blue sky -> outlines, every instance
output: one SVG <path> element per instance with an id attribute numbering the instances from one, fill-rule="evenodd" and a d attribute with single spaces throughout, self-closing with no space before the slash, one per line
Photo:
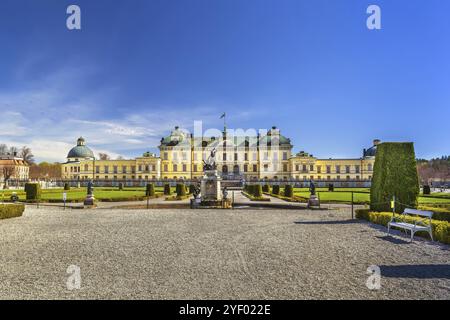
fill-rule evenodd
<path id="1" fill-rule="evenodd" d="M 392 1 L 370 0 L 272 0 L 133 0 L 129 1 L 77 0 L 2 0 L 0 4 L 0 143 L 31 146 L 38 160 L 63 161 L 68 150 L 81 134 L 95 151 L 106 151 L 113 155 L 136 156 L 149 149 L 154 150 L 161 138 L 177 124 L 190 130 L 194 120 L 203 120 L 205 128 L 221 126 L 220 114 L 226 110 L 228 126 L 235 128 L 269 128 L 275 124 L 295 145 L 294 151 L 305 150 L 319 157 L 358 157 L 374 138 L 390 141 L 414 141 L 418 157 L 432 157 L 450 153 L 450 58 L 450 2 L 440 0 L 402 0 Z M 80 5 L 82 13 L 82 30 L 70 31 L 66 28 L 66 7 L 71 4 Z M 382 30 L 371 31 L 366 28 L 366 8 L 371 4 L 380 5 L 382 12 Z"/>

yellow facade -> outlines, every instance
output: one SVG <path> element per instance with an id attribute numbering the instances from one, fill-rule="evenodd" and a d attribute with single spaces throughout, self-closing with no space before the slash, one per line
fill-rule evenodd
<path id="1" fill-rule="evenodd" d="M 62 165 L 62 179 L 79 180 L 93 179 L 98 180 L 189 180 L 200 179 L 203 175 L 203 161 L 209 157 L 212 150 L 215 150 L 215 159 L 218 172 L 223 179 L 252 181 L 253 180 L 294 180 L 299 181 L 313 180 L 366 181 L 371 180 L 372 176 L 376 147 L 379 141 L 375 140 L 373 146 L 369 150 L 364 150 L 362 158 L 346 159 L 318 159 L 302 151 L 293 156 L 292 151 L 293 146 L 288 138 L 281 135 L 279 129 L 273 127 L 264 136 L 250 137 L 228 137 L 225 129 L 222 137 L 210 137 L 194 138 L 191 134 L 181 131 L 177 126 L 169 136 L 161 139 L 159 157 L 149 153 L 144 154 L 144 156 L 129 160 L 95 160 L 92 151 L 85 146 L 84 139 L 80 138 L 76 146 L 69 153 L 67 162 Z"/>

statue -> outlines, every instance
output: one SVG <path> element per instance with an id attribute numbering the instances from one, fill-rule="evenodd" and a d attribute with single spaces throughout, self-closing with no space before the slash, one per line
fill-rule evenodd
<path id="1" fill-rule="evenodd" d="M 223 199 L 225 199 L 226 201 L 228 194 L 228 192 L 226 187 L 224 187 L 223 190 Z"/>
<path id="2" fill-rule="evenodd" d="M 193 195 L 196 200 L 200 195 L 201 192 L 199 184 L 195 184 L 193 190 Z"/>
<path id="3" fill-rule="evenodd" d="M 87 185 L 87 195 L 93 195 L 93 189 L 94 189 L 92 180 L 90 180 Z"/>
<path id="4" fill-rule="evenodd" d="M 315 195 L 316 194 L 315 189 L 315 185 L 313 181 L 311 179 L 310 182 L 309 190 L 311 194 L 311 195 Z"/>
<path id="5" fill-rule="evenodd" d="M 204 171 L 210 170 L 214 170 L 216 169 L 216 165 L 215 160 L 216 148 L 212 149 L 210 155 L 206 161 L 204 159 L 203 161 L 204 165 L 203 168 Z"/>

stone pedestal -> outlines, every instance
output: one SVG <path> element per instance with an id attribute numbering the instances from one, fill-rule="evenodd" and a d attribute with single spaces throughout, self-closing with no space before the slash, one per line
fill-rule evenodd
<path id="1" fill-rule="evenodd" d="M 311 195 L 308 201 L 308 207 L 320 207 L 320 202 L 318 197 L 316 196 L 318 195 Z"/>
<path id="2" fill-rule="evenodd" d="M 218 174 L 217 170 L 207 170 L 201 182 L 201 198 L 202 202 L 207 201 L 222 201 L 221 183 L 221 179 Z"/>
<path id="3" fill-rule="evenodd" d="M 85 199 L 84 202 L 85 209 L 86 208 L 91 208 L 95 207 L 95 200 L 94 195 L 88 194 Z"/>

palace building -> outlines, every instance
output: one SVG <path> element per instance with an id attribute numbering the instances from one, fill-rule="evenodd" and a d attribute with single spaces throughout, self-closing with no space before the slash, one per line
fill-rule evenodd
<path id="1" fill-rule="evenodd" d="M 203 175 L 203 162 L 214 152 L 218 172 L 223 179 L 252 181 L 256 180 L 289 181 L 293 180 L 300 181 L 314 180 L 323 181 L 371 181 L 377 145 L 381 142 L 376 139 L 368 150 L 364 149 L 360 158 L 346 159 L 323 159 L 317 158 L 303 151 L 295 154 L 292 153 L 293 146 L 290 139 L 282 135 L 277 127 L 273 127 L 265 133 L 252 136 L 229 136 L 225 127 L 220 137 L 195 137 L 176 126 L 168 136 L 162 138 L 159 147 L 160 157 L 147 151 L 143 156 L 128 160 L 99 160 L 95 159 L 93 152 L 87 147 L 84 138 L 79 138 L 75 147 L 70 150 L 67 156 L 67 162 L 62 164 L 62 179 L 80 180 L 199 180 Z"/>

